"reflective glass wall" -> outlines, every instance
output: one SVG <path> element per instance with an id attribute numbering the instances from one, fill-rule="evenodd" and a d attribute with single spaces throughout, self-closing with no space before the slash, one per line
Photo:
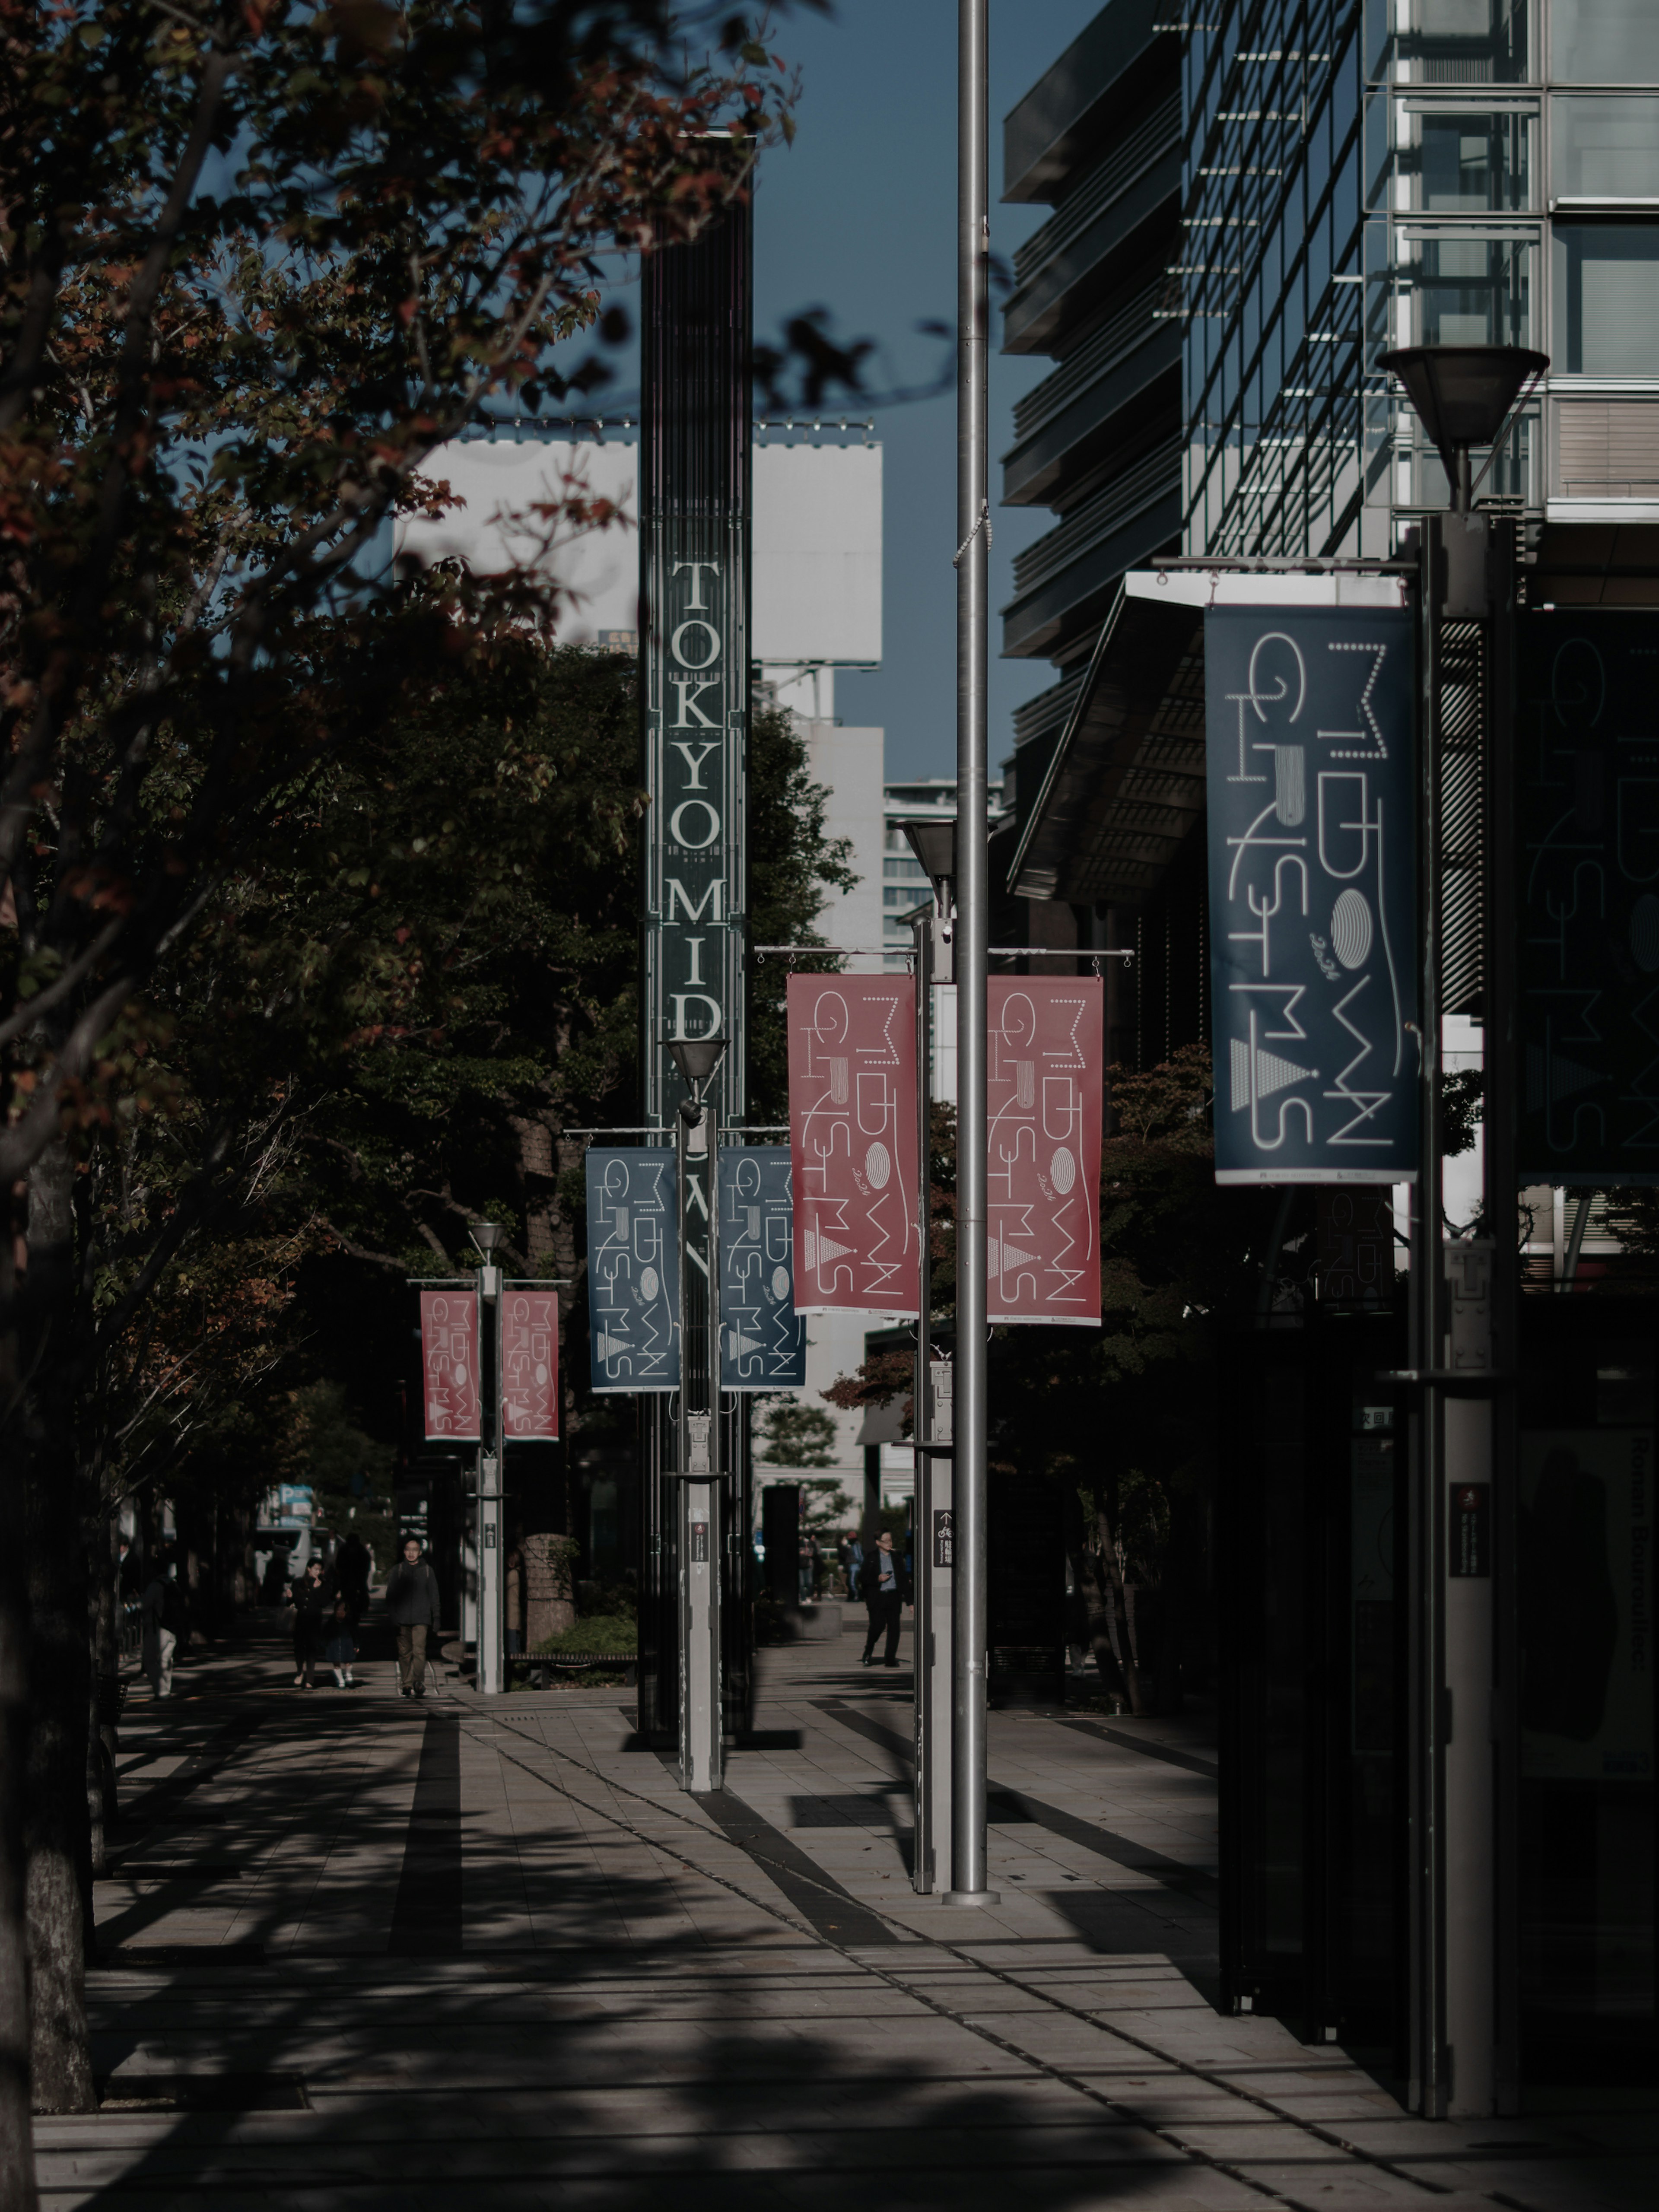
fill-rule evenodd
<path id="1" fill-rule="evenodd" d="M 1188 424 L 1185 530 L 1191 553 L 1349 555 L 1390 553 L 1415 514 L 1446 503 L 1445 474 L 1408 408 L 1375 364 L 1385 347 L 1419 343 L 1519 343 L 1550 353 L 1553 369 L 1487 470 L 1480 490 L 1555 522 L 1659 522 L 1659 0 L 1365 0 L 1360 12 L 1314 0 L 1248 8 L 1225 0 L 1185 40 L 1184 249 L 1170 277 L 1164 312 L 1182 325 Z"/>

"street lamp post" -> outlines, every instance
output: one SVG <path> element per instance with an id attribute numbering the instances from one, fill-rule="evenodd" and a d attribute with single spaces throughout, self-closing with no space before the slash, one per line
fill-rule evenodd
<path id="1" fill-rule="evenodd" d="M 951 891 L 956 871 L 954 818 L 906 821 L 900 825 L 933 888 L 933 904 L 914 915 L 918 1116 L 918 1312 L 913 1404 L 915 1476 L 914 1576 L 915 1844 L 912 1887 L 925 1895 L 951 1887 L 953 1671 L 945 1660 L 952 1649 L 954 1531 L 952 1397 L 939 1388 L 951 1379 L 949 1366 L 933 1358 L 929 1178 L 934 987 L 952 982 L 954 923 Z"/>
<path id="2" fill-rule="evenodd" d="M 995 1901 L 987 1885 L 986 1788 L 987 1746 L 988 1121 L 987 1093 L 988 910 L 987 659 L 988 626 L 988 387 L 989 322 L 988 0 L 958 0 L 958 280 L 957 699 L 958 865 L 957 982 L 957 1240 L 953 1662 L 955 1681 L 951 1903 L 975 1905 Z"/>
<path id="3" fill-rule="evenodd" d="M 1513 1609 L 1511 1562 L 1516 1461 L 1512 1381 L 1516 1365 L 1513 683 L 1513 542 L 1474 512 L 1471 449 L 1501 450 L 1511 422 L 1548 367 L 1548 356 L 1521 348 L 1440 346 L 1383 352 L 1379 365 L 1399 377 L 1443 459 L 1452 490 L 1450 511 L 1425 523 L 1422 590 L 1425 730 L 1421 902 L 1424 1116 L 1412 1241 L 1412 1370 L 1419 1390 L 1413 1424 L 1411 1723 L 1411 2101 L 1428 2117 L 1484 2117 L 1510 2104 L 1507 1974 L 1498 1943 L 1498 1872 L 1506 1846 L 1500 1803 L 1514 1781 L 1513 1666 L 1502 1664 L 1501 1607 Z M 1443 795 L 1449 649 L 1460 653 L 1465 702 L 1473 679 L 1482 718 L 1483 1236 L 1446 1242 L 1443 1232 L 1441 1060 Z M 1449 645 L 1446 625 L 1474 626 L 1480 643 Z"/>
<path id="4" fill-rule="evenodd" d="M 722 1553 L 720 1465 L 717 1115 L 705 1096 L 728 1042 L 719 1036 L 671 1040 L 667 1048 L 690 1095 L 680 1103 L 676 1120 L 681 1333 L 681 1378 L 677 1484 L 680 1503 L 678 1524 L 679 1742 L 681 1785 L 691 1794 L 708 1794 L 723 1785 L 723 1755 L 720 1565 Z M 701 1306 L 703 1326 L 697 1328 L 693 1319 Z"/>
<path id="5" fill-rule="evenodd" d="M 470 1224 L 470 1235 L 481 1259 L 477 1272 L 479 1300 L 480 1439 L 477 1458 L 477 1549 L 478 1589 L 475 1678 L 480 1693 L 499 1695 L 505 1686 L 502 1516 L 502 1446 L 501 1417 L 501 1270 L 494 1260 L 502 1231 L 496 1222 L 479 1221 Z"/>

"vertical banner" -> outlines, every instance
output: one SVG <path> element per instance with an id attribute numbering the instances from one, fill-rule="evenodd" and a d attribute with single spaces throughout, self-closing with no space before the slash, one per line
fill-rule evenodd
<path id="1" fill-rule="evenodd" d="M 1522 617 L 1518 687 L 1521 946 L 1519 1168 L 1522 1182 L 1600 1185 L 1659 1182 L 1659 701 L 1650 613 L 1600 610 L 1581 613 L 1530 611 Z"/>
<path id="2" fill-rule="evenodd" d="M 993 978 L 988 981 L 988 1319 L 994 1322 L 1046 1322 L 1097 1326 L 1101 1317 L 1098 1190 L 1103 1137 L 1103 993 L 1099 979 Z"/>
<path id="3" fill-rule="evenodd" d="M 428 1441 L 480 1441 L 479 1332 L 478 1299 L 476 1291 L 422 1291 L 420 1297 L 425 1436 Z"/>
<path id="4" fill-rule="evenodd" d="M 749 632 L 751 441 L 748 336 L 750 316 L 750 207 L 744 193 L 692 241 L 644 255 L 641 558 L 644 779 L 650 799 L 644 843 L 642 1042 L 644 1120 L 665 1125 L 683 1091 L 665 1057 L 665 1040 L 720 1034 L 735 1040 L 708 1092 L 723 1121 L 740 1120 L 744 1109 L 744 781 L 750 683 Z"/>
<path id="5" fill-rule="evenodd" d="M 1417 1176 L 1419 1073 L 1415 941 L 1414 645 L 1413 617 L 1407 611 L 1242 606 L 1207 609 L 1205 619 L 1207 784 L 1216 1178 L 1220 1184 L 1392 1182 Z"/>
<path id="6" fill-rule="evenodd" d="M 593 1149 L 586 1154 L 591 1385 L 595 1392 L 659 1392 L 676 1389 L 680 1382 L 679 1290 L 676 1238 L 676 1157 L 670 1147 Z"/>
<path id="7" fill-rule="evenodd" d="M 797 1312 L 860 1311 L 914 1318 L 918 1310 L 915 988 L 911 977 L 894 975 L 874 977 L 791 975 L 787 986 L 789 1114 L 794 1179 Z"/>
<path id="8" fill-rule="evenodd" d="M 559 1310 L 556 1292 L 504 1288 L 501 1303 L 501 1395 L 502 1437 L 507 1441 L 556 1440 L 559 1434 L 558 1357 Z"/>
<path id="9" fill-rule="evenodd" d="M 800 1389 L 805 1387 L 805 1326 L 794 1308 L 793 1207 L 790 1151 L 786 1146 L 721 1150 L 718 1155 L 720 1272 L 722 1329 L 720 1386 L 728 1390 Z"/>

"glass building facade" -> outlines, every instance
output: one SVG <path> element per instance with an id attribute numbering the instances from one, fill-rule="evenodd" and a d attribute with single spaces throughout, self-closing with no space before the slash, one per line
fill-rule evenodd
<path id="1" fill-rule="evenodd" d="M 1444 471 L 1409 408 L 1375 363 L 1388 345 L 1509 343 L 1549 354 L 1550 374 L 1488 470 L 1479 495 L 1508 501 L 1539 520 L 1601 526 L 1659 520 L 1659 9 L 1638 0 L 1371 0 L 1363 6 L 1218 5 L 1183 40 L 1183 240 L 1165 306 L 1183 325 L 1187 429 L 1182 547 L 1188 554 L 1369 556 L 1394 552 L 1415 514 L 1446 504 Z"/>
<path id="2" fill-rule="evenodd" d="M 1419 518 L 1448 505 L 1443 465 L 1378 356 L 1395 345 L 1504 343 L 1542 350 L 1551 365 L 1496 453 L 1475 455 L 1476 495 L 1521 526 L 1526 605 L 1659 608 L 1659 0 L 1113 0 L 1006 118 L 1008 196 L 1055 207 L 1018 258 L 1006 343 L 1057 362 L 1017 416 L 1004 495 L 1054 509 L 1056 526 L 1019 556 L 1004 650 L 1053 660 L 1057 680 L 1016 717 L 1010 890 L 1073 908 L 1079 940 L 1133 950 L 1133 966 L 1108 975 L 1110 1058 L 1141 1068 L 1206 1034 L 1201 629 L 1159 630 L 1115 588 L 1125 570 L 1177 555 L 1275 562 L 1399 556 Z M 1407 2080 L 1415 1905 L 1403 1839 L 1416 1719 L 1408 1720 L 1406 1397 L 1381 1385 L 1405 1358 L 1402 1316 L 1384 1300 L 1351 1314 L 1315 1294 L 1237 1334 L 1228 1401 L 1241 1408 L 1217 1472 L 1224 1584 L 1223 1967 L 1225 2002 L 1371 2053 L 1382 2079 Z M 1650 1674 L 1623 1725 L 1634 1748 L 1609 1749 L 1614 1593 L 1647 1643 L 1654 1591 L 1648 1477 L 1659 1431 L 1659 1321 L 1651 1269 L 1626 1268 L 1607 1199 L 1541 1187 L 1526 1190 L 1513 1494 L 1519 1532 L 1503 1585 L 1507 1661 L 1490 1724 L 1505 1778 L 1492 1850 L 1501 2107 L 1650 2099 L 1656 2074 L 1656 1760 Z M 1480 968 L 1448 927 L 1442 1004 L 1480 1048 Z"/>

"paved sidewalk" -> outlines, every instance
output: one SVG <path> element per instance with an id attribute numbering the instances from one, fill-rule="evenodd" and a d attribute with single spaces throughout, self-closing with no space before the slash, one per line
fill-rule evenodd
<path id="1" fill-rule="evenodd" d="M 362 1692 L 299 1693 L 270 1633 L 183 1669 L 171 1705 L 136 1694 L 122 1730 L 125 1826 L 117 1872 L 98 1888 L 102 1965 L 90 1977 L 105 2107 L 95 2118 L 37 2123 L 43 2199 L 51 2207 L 749 2207 L 1182 2208 L 1436 2206 L 1574 2212 L 1655 2202 L 1653 2117 L 1616 2109 L 1554 2121 L 1431 2126 L 1412 2120 L 1340 2049 L 1302 2047 L 1273 2021 L 1216 2014 L 1214 1758 L 1199 1724 L 993 1716 L 992 1909 L 947 1910 L 908 1887 L 908 1675 L 860 1668 L 857 1637 L 763 1654 L 756 1741 L 732 1754 L 723 1792 L 692 1801 L 634 1731 L 629 1692 L 568 1690 L 483 1702 L 453 1680 L 422 1706 L 396 1698 L 386 1662 L 368 1662 Z"/>

